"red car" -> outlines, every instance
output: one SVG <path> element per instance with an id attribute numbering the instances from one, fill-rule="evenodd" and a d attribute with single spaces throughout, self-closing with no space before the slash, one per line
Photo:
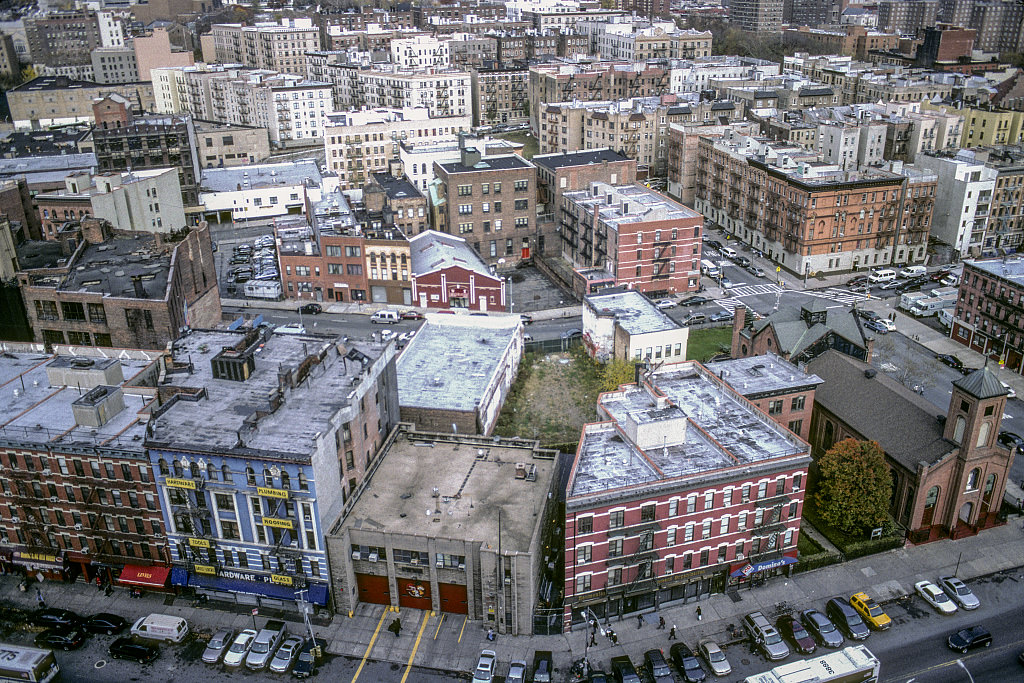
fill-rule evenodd
<path id="1" fill-rule="evenodd" d="M 776 625 L 779 631 L 787 641 L 789 641 L 799 653 L 807 655 L 812 654 L 816 648 L 816 644 L 814 639 L 797 619 L 791 615 L 784 615 L 777 620 Z"/>
<path id="2" fill-rule="evenodd" d="M 424 315 L 418 311 L 412 310 L 401 312 L 400 316 L 402 320 L 424 320 Z"/>

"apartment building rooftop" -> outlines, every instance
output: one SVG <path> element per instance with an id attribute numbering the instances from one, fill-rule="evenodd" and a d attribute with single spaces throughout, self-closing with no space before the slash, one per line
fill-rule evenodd
<path id="1" fill-rule="evenodd" d="M 129 387 L 135 378 L 154 363 L 143 356 L 115 358 L 6 351 L 0 358 L 0 393 L 5 397 L 0 403 L 0 440 L 41 446 L 58 444 L 141 450 L 146 420 L 154 390 L 139 386 Z"/>
<path id="2" fill-rule="evenodd" d="M 223 168 L 203 168 L 201 185 L 204 192 L 231 192 L 283 185 L 304 185 L 308 187 L 315 187 L 320 185 L 323 180 L 315 159 L 301 159 L 287 163 L 263 164 Z"/>
<path id="3" fill-rule="evenodd" d="M 563 196 L 591 210 L 596 208 L 599 218 L 607 225 L 616 229 L 621 225 L 644 222 L 700 218 L 701 214 L 690 208 L 640 184 L 622 185 L 613 186 L 602 182 L 593 182 L 587 190 L 566 192 Z"/>
<path id="4" fill-rule="evenodd" d="M 609 148 L 598 149 L 536 155 L 531 160 L 535 165 L 542 166 L 552 171 L 560 168 L 595 164 L 599 164 L 606 161 L 611 162 L 627 161 L 629 158 Z"/>
<path id="5" fill-rule="evenodd" d="M 1019 286 L 1024 287 L 1024 258 L 1016 258 L 973 260 L 968 262 L 972 267 L 989 274 L 1011 282 Z"/>
<path id="6" fill-rule="evenodd" d="M 475 164 L 471 166 L 464 165 L 461 161 L 442 163 L 439 165 L 450 175 L 465 173 L 474 173 L 484 171 L 532 168 L 532 164 L 516 154 L 509 155 L 483 157 Z"/>
<path id="7" fill-rule="evenodd" d="M 373 175 L 375 183 L 383 189 L 389 199 L 396 200 L 422 197 L 422 195 L 415 186 L 405 176 L 397 177 L 385 172 L 375 172 Z"/>
<path id="8" fill-rule="evenodd" d="M 326 117 L 328 126 L 348 127 L 384 123 L 408 121 L 426 121 L 430 119 L 429 108 L 421 107 L 386 108 L 385 107 L 356 111 L 328 113 Z"/>
<path id="9" fill-rule="evenodd" d="M 790 392 L 806 386 L 819 384 L 824 381 L 816 375 L 807 373 L 794 364 L 770 352 L 764 355 L 745 357 L 706 363 L 706 369 L 728 383 L 731 387 L 744 396 L 749 397 Z"/>
<path id="10" fill-rule="evenodd" d="M 372 479 L 344 519 L 356 528 L 399 529 L 406 535 L 474 540 L 485 543 L 495 551 L 500 544 L 503 553 L 529 553 L 538 521 L 536 514 L 544 509 L 556 460 L 552 457 L 543 457 L 533 443 L 519 440 L 419 433 L 403 428 L 389 446 L 371 475 Z"/>
<path id="11" fill-rule="evenodd" d="M 742 466 L 749 470 L 786 458 L 809 460 L 809 446 L 769 418 L 724 382 L 693 361 L 668 366 L 645 377 L 642 386 L 633 385 L 602 395 L 599 400 L 600 411 L 611 421 L 586 425 L 568 485 L 569 497 L 614 495 L 643 486 L 678 485 L 678 480 L 690 477 L 712 478 L 718 472 Z"/>
<path id="12" fill-rule="evenodd" d="M 357 391 L 371 364 L 383 355 L 393 353 L 393 346 L 355 342 L 310 335 L 301 336 L 279 335 L 266 329 L 230 331 L 198 330 L 172 343 L 173 364 L 168 369 L 167 380 L 193 387 L 196 391 L 179 393 L 177 401 L 164 405 L 152 421 L 147 443 L 157 447 L 226 452 L 258 452 L 262 456 L 305 459 L 316 449 L 315 442 L 331 429 L 330 422 L 339 410 L 361 399 Z"/>
<path id="13" fill-rule="evenodd" d="M 639 335 L 662 331 L 669 331 L 678 329 L 680 325 L 659 309 L 644 295 L 634 290 L 606 293 L 588 295 L 586 299 L 599 315 L 613 316 L 618 324 L 631 335 Z"/>
<path id="14" fill-rule="evenodd" d="M 499 368 L 509 346 L 520 332 L 520 321 L 512 316 L 444 316 L 432 313 L 429 320 L 422 325 L 399 357 L 397 364 L 399 399 L 402 406 L 469 412 L 477 409 L 487 389 L 494 382 L 494 374 Z"/>

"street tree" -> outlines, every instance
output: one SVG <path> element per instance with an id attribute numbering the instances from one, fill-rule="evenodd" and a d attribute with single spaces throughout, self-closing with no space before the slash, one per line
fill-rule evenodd
<path id="1" fill-rule="evenodd" d="M 887 515 L 892 488 L 891 475 L 882 450 L 877 442 L 846 439 L 837 443 L 818 460 L 818 479 L 815 500 L 819 514 L 824 522 L 847 533 L 860 533 L 882 525 L 889 519 Z"/>

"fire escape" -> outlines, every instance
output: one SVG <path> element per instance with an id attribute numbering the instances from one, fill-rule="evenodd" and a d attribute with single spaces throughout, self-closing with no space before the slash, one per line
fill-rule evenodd
<path id="1" fill-rule="evenodd" d="M 670 276 L 670 265 L 672 261 L 672 247 L 670 239 L 662 239 L 654 242 L 654 255 L 652 260 L 653 264 L 652 281 L 668 280 Z M 667 237 L 671 233 L 666 230 L 661 232 L 663 237 Z"/>
<path id="2" fill-rule="evenodd" d="M 777 491 L 776 495 L 756 500 L 755 506 L 755 516 L 751 531 L 752 543 L 748 561 L 754 564 L 783 558 L 783 540 L 778 537 L 785 534 L 787 527 L 781 522 L 782 511 L 792 500 L 782 492 Z"/>
<path id="3" fill-rule="evenodd" d="M 298 528 L 291 529 L 276 529 L 271 532 L 276 540 L 272 553 L 276 559 L 279 572 L 286 572 L 293 577 L 293 587 L 297 589 L 305 586 L 305 578 L 302 568 L 302 552 L 298 546 Z M 290 519 L 287 511 L 286 500 L 282 499 L 276 499 L 277 504 L 268 516 L 283 519 Z"/>
<path id="4" fill-rule="evenodd" d="M 623 535 L 638 534 L 635 548 L 632 554 L 608 558 L 605 565 L 610 569 L 621 564 L 623 577 L 621 583 L 608 587 L 607 593 L 610 598 L 622 597 L 628 598 L 655 590 L 657 583 L 654 573 L 654 562 L 659 556 L 654 547 L 654 533 L 661 528 L 657 521 L 650 521 L 635 526 L 609 531 L 609 538 L 613 537 L 617 533 Z M 632 571 L 632 576 L 626 584 L 627 577 Z"/>
<path id="5" fill-rule="evenodd" d="M 449 88 L 447 79 L 439 79 L 437 82 L 436 97 L 436 104 L 437 110 L 433 116 L 452 116 L 452 111 L 451 102 L 449 96 Z"/>
<path id="6" fill-rule="evenodd" d="M 11 521 L 20 531 L 27 550 L 51 552 L 58 551 L 58 546 L 49 539 L 52 526 L 44 516 L 42 484 L 36 472 L 13 468 L 4 468 L 9 481 L 9 496 L 13 514 Z"/>
<path id="7" fill-rule="evenodd" d="M 189 544 L 189 552 L 188 563 L 190 572 L 194 570 L 196 564 L 217 567 L 217 562 L 214 546 L 215 537 L 213 530 L 212 514 L 207 504 L 205 493 L 205 480 L 199 477 L 191 478 L 195 485 L 195 490 L 168 486 L 168 495 L 174 524 L 179 533 L 186 533 L 192 538 L 201 539 L 209 544 L 205 558 L 196 553 L 203 549 Z"/>

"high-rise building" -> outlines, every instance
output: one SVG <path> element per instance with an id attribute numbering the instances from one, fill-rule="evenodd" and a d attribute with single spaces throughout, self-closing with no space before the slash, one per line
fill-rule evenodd
<path id="1" fill-rule="evenodd" d="M 783 19 L 783 0 L 731 0 L 729 4 L 729 18 L 731 23 L 746 31 L 757 32 L 775 32 L 781 30 Z"/>

